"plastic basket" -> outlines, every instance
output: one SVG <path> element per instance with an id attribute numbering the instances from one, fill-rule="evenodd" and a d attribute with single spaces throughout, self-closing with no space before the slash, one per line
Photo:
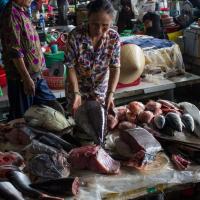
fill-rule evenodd
<path id="1" fill-rule="evenodd" d="M 43 71 L 43 77 L 47 82 L 48 85 L 50 89 L 61 90 L 59 89 L 64 89 L 65 81 L 64 75 L 63 77 L 61 77 L 49 76 L 49 71 L 47 70 L 49 69 Z"/>
<path id="2" fill-rule="evenodd" d="M 0 75 L 4 75 L 5 74 L 5 70 L 0 66 Z"/>
<path id="3" fill-rule="evenodd" d="M 0 85 L 1 87 L 5 87 L 7 84 L 6 74 L 4 69 L 0 67 Z"/>

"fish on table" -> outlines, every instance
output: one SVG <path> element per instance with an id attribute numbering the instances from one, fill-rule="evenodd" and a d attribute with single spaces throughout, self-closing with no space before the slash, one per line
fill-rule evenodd
<path id="1" fill-rule="evenodd" d="M 30 187 L 31 182 L 28 176 L 21 172 L 19 168 L 15 166 L 8 166 L 4 165 L 6 166 L 0 166 L 0 179 L 1 177 L 0 184 L 0 192 L 1 196 L 0 197 L 2 197 L 7 200 L 23 200 L 27 198 L 25 197 L 29 197 L 34 199 L 49 200 L 63 200 L 63 198 L 56 197 L 48 195 L 35 189 Z"/>
<path id="2" fill-rule="evenodd" d="M 27 165 L 27 171 L 33 176 L 38 179 L 43 180 L 49 179 L 58 178 L 68 177 L 70 173 L 70 166 L 68 162 L 68 155 L 64 152 L 58 152 L 55 154 L 50 155 L 43 153 L 44 154 L 39 154 L 35 156 L 30 160 L 29 161 Z"/>
<path id="3" fill-rule="evenodd" d="M 79 107 L 75 114 L 75 121 L 77 125 L 78 126 L 83 129 L 86 134 L 91 137 L 93 141 L 97 144 L 103 145 L 106 132 L 107 124 L 107 112 L 103 105 L 97 101 L 87 101 Z"/>
<path id="4" fill-rule="evenodd" d="M 194 134 L 195 132 L 196 136 L 200 137 L 200 112 L 198 108 L 193 104 L 188 102 L 182 102 L 177 105 L 182 109 L 184 114 L 190 114 L 193 119 L 195 124 L 193 125 L 195 125 L 194 130 Z"/>
<path id="5" fill-rule="evenodd" d="M 27 122 L 29 126 L 42 128 L 53 132 L 61 133 L 61 131 L 71 126 L 74 126 L 75 124 L 73 118 L 71 117 L 66 118 L 63 114 L 50 107 L 43 105 L 37 106 L 39 105 L 36 105 L 32 106 L 25 112 L 24 117 L 25 121 Z"/>

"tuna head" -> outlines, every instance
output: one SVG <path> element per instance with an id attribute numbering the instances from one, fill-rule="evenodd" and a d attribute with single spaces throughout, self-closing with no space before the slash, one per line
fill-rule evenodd
<path id="1" fill-rule="evenodd" d="M 193 119 L 195 123 L 194 132 L 199 138 L 200 136 L 200 112 L 199 110 L 195 105 L 188 102 L 182 102 L 178 104 L 181 109 L 183 110 L 184 114 L 188 114 L 186 113 L 190 114 Z"/>
<path id="2" fill-rule="evenodd" d="M 158 129 L 162 129 L 164 127 L 165 123 L 165 117 L 162 115 L 156 115 L 154 118 L 154 123 Z"/>
<path id="3" fill-rule="evenodd" d="M 24 117 L 25 120 L 30 126 L 34 127 L 38 127 L 46 129 L 50 131 L 57 132 L 58 132 L 72 125 L 74 125 L 74 123 L 72 119 L 66 119 L 64 115 L 50 107 L 42 105 L 40 106 L 36 106 L 36 105 L 31 107 L 25 112 Z"/>
<path id="4" fill-rule="evenodd" d="M 75 115 L 75 121 L 79 127 L 83 129 L 87 134 L 91 136 L 95 143 L 103 145 L 105 134 L 107 125 L 106 121 L 107 117 L 107 113 L 104 107 L 97 101 L 87 101 L 82 105 L 80 106 Z"/>
<path id="5" fill-rule="evenodd" d="M 185 126 L 185 127 L 189 132 L 193 132 L 195 128 L 194 120 L 193 119 L 191 115 L 189 114 L 183 114 L 181 118 L 182 121 Z"/>
<path id="6" fill-rule="evenodd" d="M 166 115 L 165 119 L 166 117 L 166 121 L 169 126 L 175 130 L 180 131 L 178 132 L 182 132 L 183 125 L 180 117 L 177 113 L 170 112 Z"/>

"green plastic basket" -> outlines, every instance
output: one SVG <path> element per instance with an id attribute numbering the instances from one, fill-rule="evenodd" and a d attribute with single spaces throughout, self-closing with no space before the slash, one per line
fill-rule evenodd
<path id="1" fill-rule="evenodd" d="M 64 51 L 58 51 L 58 52 L 53 54 L 51 53 L 44 53 L 45 61 L 46 63 L 46 67 L 49 68 L 55 63 L 59 62 L 63 62 L 64 60 Z"/>
<path id="2" fill-rule="evenodd" d="M 0 87 L 0 97 L 3 96 L 3 92 L 1 86 Z"/>

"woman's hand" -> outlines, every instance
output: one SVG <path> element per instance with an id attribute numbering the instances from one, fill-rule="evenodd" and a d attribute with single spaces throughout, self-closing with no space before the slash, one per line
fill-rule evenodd
<path id="1" fill-rule="evenodd" d="M 111 92 L 109 94 L 108 92 L 105 102 L 107 111 L 108 110 L 113 109 L 115 107 L 114 102 L 113 93 Z"/>
<path id="2" fill-rule="evenodd" d="M 72 110 L 73 116 L 77 110 L 79 107 L 79 105 L 80 107 L 82 103 L 82 99 L 80 94 L 75 94 L 74 101 L 72 106 Z"/>
<path id="3" fill-rule="evenodd" d="M 26 95 L 33 95 L 34 97 L 35 93 L 35 84 L 33 80 L 31 79 L 33 78 L 27 78 L 29 79 L 24 79 L 23 81 L 24 91 Z"/>

